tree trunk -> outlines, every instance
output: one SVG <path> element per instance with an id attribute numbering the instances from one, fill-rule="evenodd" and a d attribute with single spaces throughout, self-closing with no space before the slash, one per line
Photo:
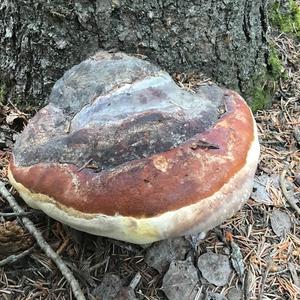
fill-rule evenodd
<path id="1" fill-rule="evenodd" d="M 54 83 L 66 70 L 100 49 L 115 50 L 146 55 L 150 61 L 157 63 L 169 72 L 199 72 L 221 84 L 240 91 L 244 95 L 251 91 L 255 77 L 265 69 L 267 56 L 266 37 L 267 26 L 266 9 L 267 0 L 150 0 L 146 1 L 138 0 L 47 0 L 2 0 L 0 4 L 0 82 L 11 99 L 40 104 L 45 102 Z"/>

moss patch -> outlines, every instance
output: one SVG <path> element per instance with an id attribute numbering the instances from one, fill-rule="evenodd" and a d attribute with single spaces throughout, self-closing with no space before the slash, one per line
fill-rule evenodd
<path id="1" fill-rule="evenodd" d="M 281 78 L 286 78 L 287 76 L 284 66 L 276 48 L 275 45 L 270 43 L 269 46 L 269 50 L 267 62 L 267 67 L 264 73 L 260 74 L 254 78 L 253 83 L 254 81 L 254 87 L 251 92 L 249 98 L 251 99 L 250 104 L 252 111 L 255 112 L 258 110 L 262 110 L 266 108 L 271 105 L 272 98 L 278 86 L 278 80 Z"/>
<path id="2" fill-rule="evenodd" d="M 268 62 L 269 74 L 274 80 L 278 80 L 280 78 L 285 78 L 287 75 L 281 59 L 279 56 L 274 44 L 273 46 L 272 44 L 270 45 L 269 46 L 269 51 Z"/>
<path id="3" fill-rule="evenodd" d="M 287 79 L 288 76 L 281 58 L 281 56 L 277 48 L 275 43 L 270 42 L 268 46 L 269 50 L 267 60 L 266 59 L 267 66 L 265 72 L 258 75 L 253 79 L 254 86 L 250 93 L 250 103 L 251 109 L 255 112 L 258 110 L 262 110 L 270 106 L 273 96 L 278 87 L 278 82 L 280 78 Z M 290 33 L 297 37 L 300 37 L 300 9 L 295 0 L 289 0 L 283 4 L 279 1 L 275 1 L 270 13 L 271 24 L 282 32 Z"/>
<path id="4" fill-rule="evenodd" d="M 299 39 L 300 37 L 300 9 L 296 1 L 294 0 L 290 0 L 285 3 L 284 4 L 279 1 L 275 1 L 275 2 L 272 7 L 270 14 L 270 19 L 271 23 L 274 27 L 278 27 L 279 30 L 286 33 L 291 33 L 295 34 Z"/>
<path id="5" fill-rule="evenodd" d="M 258 110 L 262 110 L 268 107 L 271 103 L 272 95 L 274 92 L 274 83 L 272 88 L 272 84 L 273 80 L 271 80 L 269 75 L 267 71 L 266 73 L 259 76 L 254 80 L 255 84 L 250 97 L 251 99 L 250 106 L 253 112 L 255 112 Z"/>

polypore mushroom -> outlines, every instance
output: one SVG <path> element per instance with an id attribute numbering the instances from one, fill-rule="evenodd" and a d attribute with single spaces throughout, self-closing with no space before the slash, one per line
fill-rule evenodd
<path id="1" fill-rule="evenodd" d="M 32 207 L 40 209 L 53 218 L 82 231 L 140 244 L 197 232 L 205 232 L 234 214 L 248 198 L 251 191 L 259 154 L 259 147 L 255 122 L 251 112 L 245 102 L 237 93 L 210 85 L 201 86 L 195 94 L 179 88 L 168 74 L 157 67 L 143 60 L 120 53 L 111 54 L 104 52 L 99 53 L 67 71 L 55 84 L 49 99 L 49 104 L 38 112 L 18 138 L 16 142 L 9 168 L 9 179 L 25 201 Z"/>

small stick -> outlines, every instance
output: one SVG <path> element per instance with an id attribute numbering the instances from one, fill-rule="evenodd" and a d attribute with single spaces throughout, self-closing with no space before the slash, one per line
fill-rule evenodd
<path id="1" fill-rule="evenodd" d="M 60 246 L 56 251 L 56 253 L 60 255 L 60 254 L 64 252 L 64 251 L 68 245 L 70 241 L 70 240 L 68 237 Z"/>
<path id="2" fill-rule="evenodd" d="M 284 169 L 281 174 L 280 177 L 280 186 L 282 190 L 283 194 L 291 207 L 295 210 L 298 215 L 300 215 L 300 209 L 297 205 L 292 197 L 290 197 L 286 188 L 285 177 L 287 171 L 288 170 Z"/>
<path id="3" fill-rule="evenodd" d="M 32 252 L 35 247 L 34 246 L 18 254 L 11 255 L 0 261 L 0 267 L 3 267 L 4 265 L 14 263 L 19 260 L 32 253 Z"/>
<path id="4" fill-rule="evenodd" d="M 100 262 L 96 264 L 89 268 L 89 272 L 91 272 L 99 268 L 104 265 L 109 261 L 109 257 L 107 257 L 107 258 Z"/>
<path id="5" fill-rule="evenodd" d="M 83 166 L 78 169 L 78 172 L 82 171 L 82 170 L 88 166 L 92 161 L 94 159 L 92 159 L 88 160 L 86 163 L 85 162 Z"/>
<path id="6" fill-rule="evenodd" d="M 171 100 L 169 100 L 169 104 L 170 103 L 176 106 L 177 106 L 183 110 L 187 110 L 188 109 L 179 104 Z"/>
<path id="7" fill-rule="evenodd" d="M 61 258 L 50 246 L 45 240 L 42 235 L 40 231 L 36 228 L 33 222 L 26 217 L 21 217 L 21 219 L 27 229 L 33 236 L 36 240 L 38 244 L 48 257 L 53 260 L 56 265 L 70 285 L 73 292 L 74 296 L 77 300 L 86 300 L 85 296 L 81 290 L 78 282 L 70 270 L 65 263 Z M 14 198 L 9 192 L 6 188 L 4 183 L 0 180 L 0 192 L 3 196 L 8 202 L 11 207 L 15 212 L 20 214 L 24 213 L 23 209 L 21 208 Z"/>
<path id="8" fill-rule="evenodd" d="M 32 215 L 36 213 L 42 213 L 38 211 L 31 211 L 25 212 L 25 211 L 21 213 L 16 212 L 6 213 L 4 213 L 0 212 L 0 217 L 19 217 L 28 216 Z"/>
<path id="9" fill-rule="evenodd" d="M 259 297 L 258 299 L 261 300 L 263 299 L 264 290 L 266 282 L 267 277 L 271 268 L 273 262 L 271 256 L 268 262 L 267 261 L 267 266 L 264 274 L 263 275 L 262 279 L 260 292 Z"/>
<path id="10" fill-rule="evenodd" d="M 130 288 L 134 290 L 136 288 L 140 281 L 142 277 L 140 273 L 141 272 L 137 272 L 134 277 L 131 281 L 129 285 Z"/>
<path id="11" fill-rule="evenodd" d="M 65 134 L 70 133 L 71 123 L 71 121 L 68 121 L 67 127 L 64 129 L 64 132 L 67 133 Z"/>

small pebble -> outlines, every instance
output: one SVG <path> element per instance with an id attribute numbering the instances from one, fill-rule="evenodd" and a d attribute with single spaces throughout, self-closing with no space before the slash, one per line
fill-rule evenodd
<path id="1" fill-rule="evenodd" d="M 116 275 L 111 273 L 106 273 L 103 278 L 101 284 L 92 291 L 92 295 L 96 297 L 98 297 L 102 300 L 115 300 L 122 287 L 122 281 L 119 276 Z"/>
<path id="2" fill-rule="evenodd" d="M 169 269 L 165 275 L 163 279 L 163 283 L 162 288 L 164 292 L 168 299 L 173 300 L 195 299 L 199 288 L 199 284 L 197 270 L 192 263 L 190 259 L 183 261 L 175 261 L 171 262 Z"/>
<path id="3" fill-rule="evenodd" d="M 227 294 L 227 299 L 230 300 L 242 300 L 243 298 L 243 294 L 241 290 L 236 288 L 231 288 Z"/>
<path id="4" fill-rule="evenodd" d="M 225 296 L 218 293 L 208 292 L 206 296 L 205 300 L 228 300 Z"/>
<path id="5" fill-rule="evenodd" d="M 185 260 L 186 254 L 191 248 L 189 241 L 182 237 L 179 238 L 169 239 L 154 243 L 147 251 L 145 257 L 145 262 L 150 266 L 160 272 L 164 272 L 171 262 L 175 260 Z"/>
<path id="6" fill-rule="evenodd" d="M 270 216 L 271 226 L 275 234 L 279 237 L 285 237 L 288 232 L 289 234 L 292 225 L 291 222 L 291 220 L 288 214 L 282 211 L 278 210 L 273 210 L 273 211 Z"/>
<path id="7" fill-rule="evenodd" d="M 225 255 L 220 254 L 216 254 L 212 252 L 207 252 L 199 257 L 198 262 L 198 266 L 204 278 L 211 283 L 217 286 L 223 286 L 227 284 L 232 270 L 230 266 L 229 257 Z"/>

